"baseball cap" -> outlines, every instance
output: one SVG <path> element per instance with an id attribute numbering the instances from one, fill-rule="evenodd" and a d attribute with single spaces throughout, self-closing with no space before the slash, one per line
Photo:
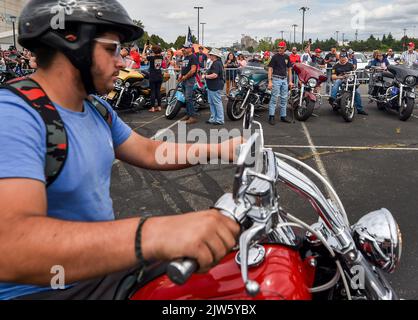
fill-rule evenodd
<path id="1" fill-rule="evenodd" d="M 347 56 L 347 52 L 346 51 L 342 51 L 340 54 L 340 58 L 346 58 Z"/>
<path id="2" fill-rule="evenodd" d="M 189 44 L 185 44 L 184 43 L 183 48 L 192 48 L 193 46 L 194 45 L 190 43 Z"/>
<path id="3" fill-rule="evenodd" d="M 415 44 L 412 42 L 411 42 L 407 45 L 410 47 L 415 47 Z"/>
<path id="4" fill-rule="evenodd" d="M 278 43 L 278 47 L 287 47 L 286 42 L 285 41 L 281 41 Z"/>
<path id="5" fill-rule="evenodd" d="M 320 53 L 323 51 L 319 48 L 317 48 L 316 50 L 315 48 L 315 53 Z"/>

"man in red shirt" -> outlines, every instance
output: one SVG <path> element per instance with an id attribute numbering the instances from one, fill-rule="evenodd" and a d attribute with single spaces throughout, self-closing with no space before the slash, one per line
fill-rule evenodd
<path id="1" fill-rule="evenodd" d="M 141 65 L 141 59 L 140 55 L 135 47 L 133 47 L 132 49 L 131 47 L 130 55 L 134 61 L 135 63 L 136 64 L 132 67 L 135 69 L 140 69 Z"/>
<path id="2" fill-rule="evenodd" d="M 301 62 L 301 58 L 299 54 L 297 54 L 297 49 L 298 48 L 294 47 L 292 48 L 292 52 L 289 56 L 290 61 L 292 65 L 292 67 L 295 63 L 299 63 Z"/>

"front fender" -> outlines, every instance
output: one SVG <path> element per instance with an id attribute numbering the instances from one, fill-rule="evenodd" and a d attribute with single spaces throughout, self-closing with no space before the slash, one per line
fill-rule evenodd
<path id="1" fill-rule="evenodd" d="M 317 101 L 317 97 L 314 93 L 310 92 L 305 92 L 304 97 L 305 98 L 307 98 L 315 102 Z"/>
<path id="2" fill-rule="evenodd" d="M 182 102 L 180 103 L 185 103 L 186 101 L 184 93 L 181 91 L 177 91 L 176 93 L 176 97 L 177 101 Z"/>
<path id="3" fill-rule="evenodd" d="M 237 89 L 232 89 L 230 92 L 228 97 L 232 99 L 235 99 L 239 97 L 243 97 L 243 92 L 241 90 Z"/>

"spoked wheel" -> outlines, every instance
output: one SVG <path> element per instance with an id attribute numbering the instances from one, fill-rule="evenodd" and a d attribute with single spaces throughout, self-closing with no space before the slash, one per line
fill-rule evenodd
<path id="1" fill-rule="evenodd" d="M 341 108 L 341 112 L 342 116 L 346 122 L 352 122 L 354 118 L 355 112 L 355 107 L 353 103 L 352 105 L 352 94 L 347 92 L 342 95 L 340 102 Z"/>
<path id="2" fill-rule="evenodd" d="M 169 91 L 167 98 L 168 103 L 167 104 L 166 112 L 165 114 L 167 119 L 171 120 L 175 118 L 184 104 L 181 102 L 177 100 L 176 94 L 177 90 L 173 89 Z"/>
<path id="3" fill-rule="evenodd" d="M 313 113 L 315 105 L 315 101 L 313 101 L 307 98 L 304 98 L 302 102 L 302 106 L 299 106 L 299 100 L 297 100 L 293 103 L 293 107 L 295 112 L 295 118 L 299 121 L 306 121 Z"/>
<path id="4" fill-rule="evenodd" d="M 402 105 L 399 109 L 399 119 L 402 121 L 406 121 L 411 117 L 415 104 L 415 100 L 411 98 L 405 98 L 402 103 Z"/>
<path id="5" fill-rule="evenodd" d="M 246 110 L 245 106 L 242 105 L 243 101 L 244 100 L 232 99 L 228 99 L 227 108 L 227 112 L 228 118 L 232 121 L 237 121 L 243 118 L 244 115 Z"/>

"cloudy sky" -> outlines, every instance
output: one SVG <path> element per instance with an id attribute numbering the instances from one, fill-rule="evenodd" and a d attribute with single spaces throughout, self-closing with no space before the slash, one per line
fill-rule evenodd
<path id="1" fill-rule="evenodd" d="M 205 31 L 205 44 L 212 46 L 219 46 L 230 45 L 241 38 L 241 33 L 260 39 L 266 37 L 281 38 L 281 30 L 285 31 L 285 38 L 289 40 L 293 24 L 297 24 L 296 37 L 301 41 L 302 14 L 298 9 L 303 6 L 309 7 L 305 20 L 305 39 L 322 39 L 336 36 L 336 30 L 340 31 L 339 40 L 345 32 L 345 39 L 351 40 L 355 39 L 355 30 L 358 29 L 359 39 L 367 38 L 372 33 L 378 37 L 391 32 L 396 37 L 401 37 L 406 27 L 408 36 L 418 36 L 418 5 L 417 0 L 398 0 L 392 1 L 370 0 L 365 1 L 347 0 L 334 1 L 326 0 L 293 0 L 290 5 L 288 1 L 272 0 L 154 0 L 147 1 L 139 0 L 120 0 L 134 19 L 141 19 L 150 34 L 157 34 L 169 42 L 174 42 L 178 35 L 186 35 L 189 24 L 195 36 L 197 32 L 197 10 L 193 9 L 194 6 L 203 6 L 200 17 L 202 22 L 206 22 Z"/>

